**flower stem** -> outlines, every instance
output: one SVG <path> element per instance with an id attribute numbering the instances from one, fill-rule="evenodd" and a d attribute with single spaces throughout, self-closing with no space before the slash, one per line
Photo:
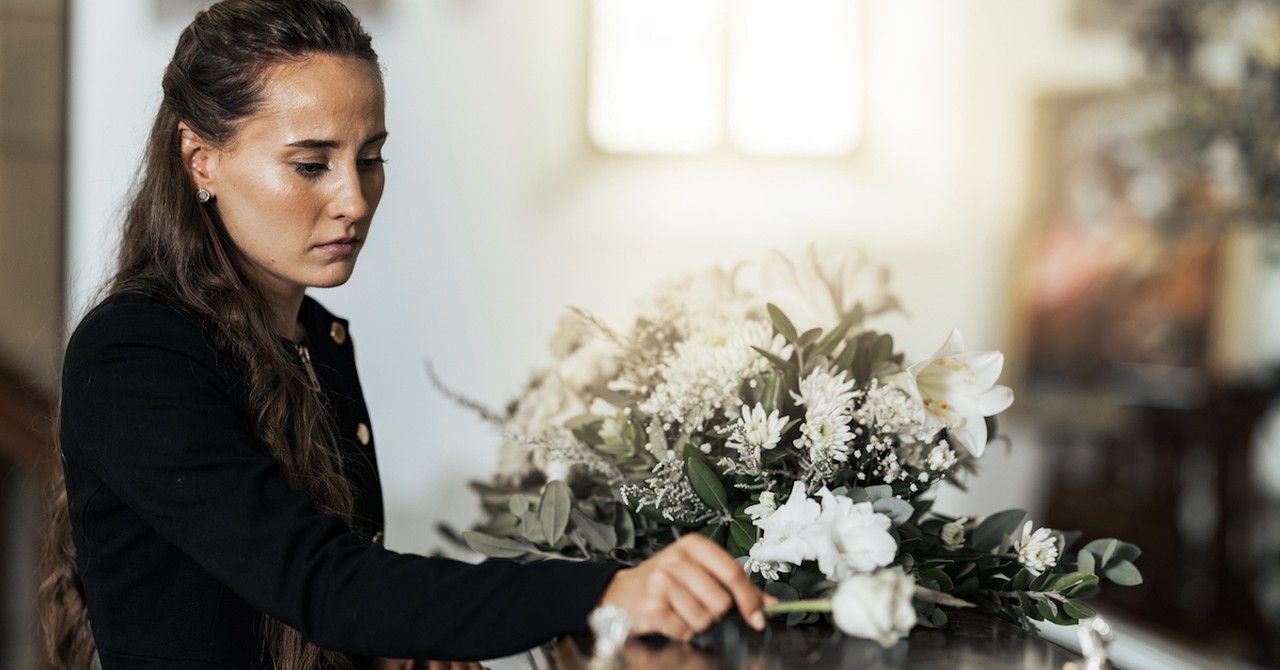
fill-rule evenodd
<path id="1" fill-rule="evenodd" d="M 767 613 L 817 612 L 828 612 L 832 611 L 832 604 L 830 599 L 813 599 L 811 600 L 802 600 L 788 601 L 767 605 L 762 609 Z"/>

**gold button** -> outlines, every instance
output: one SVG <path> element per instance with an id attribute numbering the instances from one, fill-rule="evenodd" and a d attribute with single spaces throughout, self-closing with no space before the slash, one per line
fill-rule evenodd
<path id="1" fill-rule="evenodd" d="M 378 545 L 382 545 L 384 541 L 384 536 L 383 532 L 379 531 L 371 538 L 373 544 Z"/>
<path id="2" fill-rule="evenodd" d="M 331 323 L 330 335 L 334 342 L 340 345 L 345 343 L 347 336 L 345 327 L 341 322 L 335 321 Z"/>
<path id="3" fill-rule="evenodd" d="M 362 422 L 357 425 L 356 436 L 361 444 L 367 446 L 369 443 L 371 438 L 370 427 L 365 423 Z"/>

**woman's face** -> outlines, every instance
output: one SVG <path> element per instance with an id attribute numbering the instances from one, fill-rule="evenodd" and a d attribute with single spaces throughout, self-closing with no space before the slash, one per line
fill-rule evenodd
<path id="1" fill-rule="evenodd" d="M 234 243 L 245 254 L 267 294 L 276 298 L 299 296 L 306 287 L 332 287 L 348 281 L 383 191 L 384 175 L 381 151 L 386 137 L 383 90 L 372 65 L 355 58 L 316 54 L 302 61 L 279 64 L 266 69 L 262 105 L 242 125 L 226 147 L 205 149 L 208 153 L 192 162 L 198 185 L 208 189 Z"/>

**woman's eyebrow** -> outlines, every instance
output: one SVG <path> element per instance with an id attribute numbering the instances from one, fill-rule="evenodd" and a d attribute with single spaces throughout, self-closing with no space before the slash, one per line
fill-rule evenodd
<path id="1" fill-rule="evenodd" d="M 341 147 L 341 142 L 334 140 L 310 139 L 305 139 L 289 143 L 285 146 L 297 148 L 316 149 L 334 149 Z M 375 142 L 385 139 L 388 135 L 388 131 L 380 131 L 367 139 L 362 146 L 366 146 Z"/>
<path id="2" fill-rule="evenodd" d="M 335 140 L 306 139 L 289 143 L 285 146 L 298 148 L 327 149 L 338 148 L 341 143 Z"/>

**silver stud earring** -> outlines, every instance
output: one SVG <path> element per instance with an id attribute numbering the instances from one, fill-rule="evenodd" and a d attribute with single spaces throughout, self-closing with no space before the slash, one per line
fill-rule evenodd
<path id="1" fill-rule="evenodd" d="M 203 188 L 199 188 L 195 194 L 198 201 L 202 203 L 208 203 L 212 197 L 211 193 L 207 189 Z"/>

